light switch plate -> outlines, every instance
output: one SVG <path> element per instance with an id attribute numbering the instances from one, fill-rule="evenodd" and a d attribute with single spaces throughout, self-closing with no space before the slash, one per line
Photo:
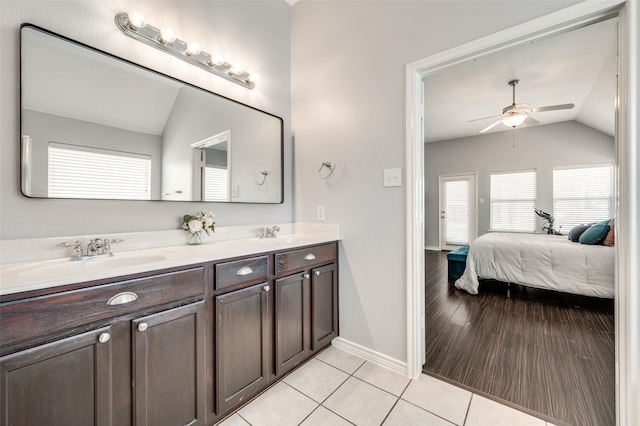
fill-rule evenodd
<path id="1" fill-rule="evenodd" d="M 402 186 L 402 168 L 397 168 L 393 169 L 384 169 L 384 180 L 383 187 L 395 187 Z"/>

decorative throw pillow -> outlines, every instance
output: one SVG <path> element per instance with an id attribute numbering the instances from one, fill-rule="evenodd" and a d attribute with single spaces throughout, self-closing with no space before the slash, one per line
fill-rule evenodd
<path id="1" fill-rule="evenodd" d="M 593 225 L 583 232 L 578 241 L 582 244 L 593 245 L 600 244 L 609 232 L 609 225 L 610 219 Z"/>
<path id="2" fill-rule="evenodd" d="M 577 225 L 572 228 L 569 232 L 568 235 L 568 239 L 573 242 L 578 242 L 580 237 L 587 229 L 593 225 L 594 224 L 580 224 L 582 225 Z"/>
<path id="3" fill-rule="evenodd" d="M 609 223 L 609 225 L 610 229 L 608 233 L 605 237 L 603 241 L 603 245 L 613 247 L 615 243 L 614 219 L 610 219 L 612 220 Z"/>

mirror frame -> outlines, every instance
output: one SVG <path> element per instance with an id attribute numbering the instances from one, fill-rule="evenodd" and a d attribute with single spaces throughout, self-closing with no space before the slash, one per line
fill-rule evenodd
<path id="1" fill-rule="evenodd" d="M 103 200 L 145 202 L 188 202 L 236 204 L 284 204 L 284 120 L 280 117 L 260 109 L 243 103 L 163 73 L 78 41 L 30 23 L 24 23 L 20 25 L 19 34 L 20 49 L 19 76 L 20 95 L 19 97 L 20 119 L 20 191 L 25 197 L 35 199 L 60 200 Z M 84 48 L 126 64 L 171 80 L 197 90 L 201 91 L 219 98 L 267 115 L 279 120 L 280 124 L 279 158 L 280 174 L 280 197 L 279 201 L 256 202 L 252 201 L 214 201 L 192 200 L 165 200 L 159 199 L 141 200 L 94 198 L 33 197 L 24 193 L 26 168 L 24 155 L 26 147 L 22 138 L 23 130 L 23 85 L 22 32 L 23 28 L 31 28 L 74 45 Z"/>

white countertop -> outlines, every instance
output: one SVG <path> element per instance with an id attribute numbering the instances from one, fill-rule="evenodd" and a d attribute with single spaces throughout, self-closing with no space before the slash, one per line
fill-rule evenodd
<path id="1" fill-rule="evenodd" d="M 288 249 L 339 240 L 339 233 L 331 228 L 317 229 L 306 226 L 299 226 L 300 232 L 278 236 L 272 239 L 246 238 L 204 242 L 200 245 L 190 246 L 185 244 L 125 251 L 119 251 L 117 246 L 113 245 L 114 256 L 80 261 L 70 260 L 70 256 L 51 259 L 0 264 L 0 295 L 36 290 L 76 283 L 151 271 L 261 253 Z"/>

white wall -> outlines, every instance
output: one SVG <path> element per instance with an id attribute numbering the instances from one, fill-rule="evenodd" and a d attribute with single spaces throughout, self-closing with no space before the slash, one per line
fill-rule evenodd
<path id="1" fill-rule="evenodd" d="M 327 222 L 340 224 L 343 239 L 340 256 L 340 334 L 344 339 L 401 362 L 406 362 L 406 274 L 404 188 L 382 188 L 383 169 L 402 167 L 404 163 L 405 119 L 405 66 L 411 62 L 573 4 L 565 1 L 439 1 L 337 2 L 301 1 L 292 8 L 292 95 L 295 161 L 295 220 L 302 222 L 316 221 L 316 205 L 325 205 Z M 338 163 L 336 171 L 328 180 L 320 180 L 316 171 L 324 160 Z"/>
<path id="2" fill-rule="evenodd" d="M 258 223 L 283 223 L 292 221 L 291 123 L 290 36 L 291 7 L 284 1 L 156 1 L 152 2 L 100 1 L 4 1 L 0 2 L 0 150 L 0 239 L 11 239 L 89 234 L 104 235 L 111 233 L 178 229 L 183 215 L 201 210 L 213 210 L 220 226 L 243 225 Z M 73 39 L 281 117 L 285 123 L 285 203 L 273 205 L 210 204 L 200 203 L 170 202 L 59 200 L 28 199 L 20 193 L 19 111 L 19 26 L 26 21 Z M 220 52 L 232 62 L 239 61 L 247 71 L 260 73 L 261 79 L 254 90 L 248 90 L 192 66 L 123 35 L 114 22 L 114 15 L 135 8 L 145 14 L 149 23 L 158 26 L 171 25 L 181 39 L 198 39 L 204 50 Z"/>
<path id="3" fill-rule="evenodd" d="M 439 175 L 477 173 L 478 199 L 484 199 L 484 204 L 478 204 L 478 236 L 488 232 L 490 221 L 490 173 L 500 171 L 537 169 L 537 185 L 536 207 L 548 212 L 553 212 L 553 168 L 563 166 L 614 163 L 615 154 L 613 138 L 598 131 L 573 121 L 528 128 L 523 127 L 516 130 L 514 147 L 512 131 L 485 134 L 471 137 L 425 144 L 425 246 L 430 247 L 439 247 Z M 542 224 L 543 220 L 537 220 L 537 230 Z"/>

